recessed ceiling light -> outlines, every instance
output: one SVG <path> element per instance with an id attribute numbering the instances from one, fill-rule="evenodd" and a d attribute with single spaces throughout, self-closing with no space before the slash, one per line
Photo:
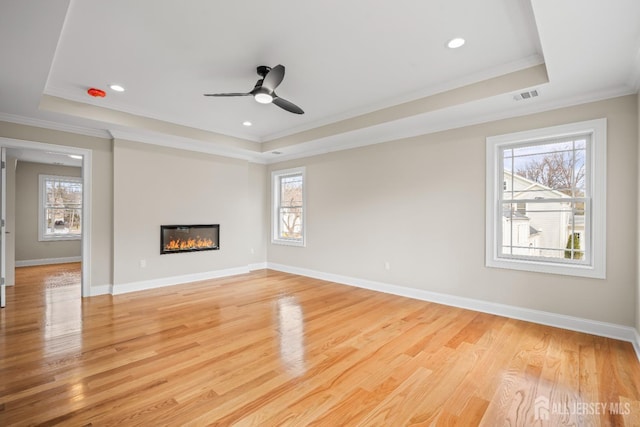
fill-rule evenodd
<path id="1" fill-rule="evenodd" d="M 242 121 L 243 126 L 249 127 L 252 126 L 252 122 L 248 121 L 244 121 L 243 123 Z"/>
<path id="2" fill-rule="evenodd" d="M 111 89 L 117 92 L 124 92 L 125 89 L 120 85 L 116 84 L 113 84 L 109 86 Z"/>
<path id="3" fill-rule="evenodd" d="M 459 38 L 454 38 L 447 42 L 447 47 L 451 49 L 455 49 L 460 47 L 464 45 L 465 43 L 465 39 L 461 38 L 457 37 Z"/>
<path id="4" fill-rule="evenodd" d="M 84 157 L 80 155 L 75 155 L 71 154 L 67 156 L 73 159 L 77 159 L 80 160 Z"/>

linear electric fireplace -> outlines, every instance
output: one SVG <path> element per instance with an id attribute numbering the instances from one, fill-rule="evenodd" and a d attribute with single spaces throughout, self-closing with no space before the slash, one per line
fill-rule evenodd
<path id="1" fill-rule="evenodd" d="M 220 249 L 219 236 L 219 224 L 210 224 L 204 225 L 200 224 L 198 225 L 161 225 L 161 239 L 160 248 L 161 254 L 214 250 Z"/>

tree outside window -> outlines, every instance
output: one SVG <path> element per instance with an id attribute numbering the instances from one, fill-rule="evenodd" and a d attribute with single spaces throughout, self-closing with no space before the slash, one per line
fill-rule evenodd
<path id="1" fill-rule="evenodd" d="M 305 179 L 304 168 L 298 168 L 282 171 L 275 171 L 272 173 L 273 203 L 273 209 L 272 242 L 277 243 L 298 246 L 304 246 L 305 228 Z"/>
<path id="2" fill-rule="evenodd" d="M 39 240 L 65 240 L 82 238 L 82 199 L 83 195 L 81 178 L 49 175 L 40 175 L 40 219 Z"/>

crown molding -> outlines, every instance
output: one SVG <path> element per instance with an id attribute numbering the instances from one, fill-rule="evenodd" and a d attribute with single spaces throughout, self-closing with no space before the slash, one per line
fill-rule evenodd
<path id="1" fill-rule="evenodd" d="M 440 120 L 434 123 L 422 118 L 428 114 L 397 120 L 379 125 L 333 135 L 277 149 L 285 153 L 278 155 L 270 151 L 256 152 L 200 140 L 156 132 L 112 129 L 107 130 L 95 129 L 4 113 L 0 113 L 0 120 L 8 122 L 106 139 L 117 138 L 172 148 L 186 150 L 239 159 L 260 164 L 270 164 L 388 142 L 505 119 L 533 114 L 637 93 L 638 89 L 627 86 L 614 88 L 548 102 L 541 102 L 479 116 L 475 115 L 464 118 L 456 115 L 449 120 Z"/>
<path id="2" fill-rule="evenodd" d="M 111 139 L 111 135 L 107 130 L 90 128 L 45 120 L 17 115 L 0 112 L 0 121 L 42 128 L 59 131 L 106 139 Z"/>
<path id="3" fill-rule="evenodd" d="M 381 109 L 353 118 L 323 126 L 276 140 L 263 143 L 262 151 L 284 150 L 289 147 L 317 140 L 327 140 L 337 135 L 349 133 L 361 135 L 368 129 L 387 129 L 395 123 L 413 123 L 411 118 L 422 117 L 426 114 L 434 113 L 436 117 L 443 112 L 451 112 L 459 107 L 485 100 L 491 102 L 504 94 L 527 88 L 540 86 L 549 82 L 545 64 L 541 64 L 536 66 L 524 69 L 508 74 L 503 74 L 495 78 L 474 83 L 412 101 Z M 486 105 L 491 108 L 492 103 Z"/>
<path id="4" fill-rule="evenodd" d="M 383 109 L 435 95 L 444 92 L 505 75 L 543 64 L 544 60 L 540 55 L 535 54 L 519 60 L 493 67 L 461 78 L 455 79 L 439 84 L 430 86 L 414 92 L 391 98 L 385 100 L 380 102 L 369 104 L 363 107 L 332 116 L 301 126 L 290 128 L 284 131 L 271 134 L 264 137 L 261 142 L 268 142 L 319 127 L 364 115 Z"/>
<path id="5" fill-rule="evenodd" d="M 109 131 L 111 138 L 131 141 L 177 149 L 197 152 L 231 158 L 243 160 L 254 163 L 267 164 L 264 153 L 252 152 L 237 148 L 232 148 L 228 146 L 216 145 L 215 143 L 202 141 L 188 138 L 159 133 L 152 133 L 140 132 L 133 130 L 128 130 L 110 129 Z"/>
<path id="6" fill-rule="evenodd" d="M 530 105 L 524 105 L 520 108 L 504 109 L 500 111 L 478 116 L 474 115 L 466 118 L 454 116 L 449 120 L 440 120 L 434 123 L 422 118 L 429 113 L 400 120 L 360 130 L 332 136 L 282 148 L 277 150 L 286 152 L 276 157 L 269 157 L 265 159 L 267 164 L 276 163 L 378 144 L 388 142 L 401 140 L 444 131 L 545 112 L 634 94 L 633 90 L 626 86 L 594 92 L 587 95 L 583 95 Z M 504 94 L 509 98 L 513 94 Z M 403 120 L 405 125 L 400 125 Z"/>
<path id="7" fill-rule="evenodd" d="M 168 121 L 167 118 L 147 110 L 139 108 L 133 108 L 127 105 L 109 100 L 108 105 L 99 100 L 95 100 L 83 95 L 80 95 L 74 92 L 50 85 L 48 85 L 42 94 L 79 103 L 128 114 L 139 117 L 142 117 L 199 130 L 204 132 L 219 133 L 211 130 L 194 127 L 194 125 L 189 123 L 178 121 Z M 262 142 L 262 140 L 253 136 L 239 132 L 230 132 L 226 131 L 219 134 L 258 143 Z"/>
<path id="8" fill-rule="evenodd" d="M 430 96 L 453 89 L 529 68 L 545 63 L 541 55 L 535 54 L 521 59 L 484 70 L 465 77 L 430 86 L 414 92 L 391 98 L 355 109 L 310 123 L 258 138 L 237 132 L 233 133 L 225 132 L 224 134 L 233 137 L 259 143 L 266 142 L 344 120 L 356 117 L 379 110 Z M 144 109 L 135 108 L 110 100 L 108 107 L 99 101 L 89 99 L 85 96 L 48 84 L 44 91 L 45 95 L 51 96 L 98 107 L 111 109 L 119 112 L 166 122 L 166 117 L 162 117 Z M 193 124 L 170 122 L 182 126 L 193 127 Z"/>

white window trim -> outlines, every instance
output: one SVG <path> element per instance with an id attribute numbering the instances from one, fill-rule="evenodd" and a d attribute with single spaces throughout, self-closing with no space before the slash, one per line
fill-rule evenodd
<path id="1" fill-rule="evenodd" d="M 307 190 L 306 171 L 305 166 L 282 170 L 272 171 L 271 178 L 272 204 L 271 241 L 274 244 L 303 247 L 306 247 L 306 213 L 307 209 L 306 196 Z M 280 193 L 278 182 L 279 178 L 286 176 L 301 174 L 303 182 L 302 203 L 302 239 L 283 239 L 278 236 L 279 214 L 278 210 Z"/>
<path id="2" fill-rule="evenodd" d="M 486 246 L 485 250 L 486 266 L 491 267 L 604 279 L 606 278 L 606 160 L 607 126 L 606 119 L 599 119 L 490 137 L 486 138 Z M 576 264 L 498 257 L 498 242 L 497 215 L 502 211 L 498 203 L 500 199 L 498 184 L 503 182 L 502 169 L 499 158 L 500 150 L 506 146 L 528 142 L 542 141 L 551 138 L 573 136 L 583 134 L 591 134 L 591 149 L 587 156 L 591 171 L 590 176 L 591 197 L 590 220 L 585 226 L 589 228 L 591 237 L 589 244 L 590 259 L 586 263 Z"/>
<path id="3" fill-rule="evenodd" d="M 81 177 L 76 177 L 40 174 L 39 177 L 38 222 L 38 237 L 39 241 L 58 241 L 81 240 L 84 233 L 71 235 L 46 235 L 46 224 L 44 212 L 45 196 L 45 181 L 49 179 L 68 181 L 75 182 L 83 184 L 82 194 L 83 200 L 85 196 L 83 178 Z M 82 207 L 82 218 L 85 214 L 84 209 L 84 201 Z M 81 226 L 84 226 L 84 222 L 81 218 Z"/>

